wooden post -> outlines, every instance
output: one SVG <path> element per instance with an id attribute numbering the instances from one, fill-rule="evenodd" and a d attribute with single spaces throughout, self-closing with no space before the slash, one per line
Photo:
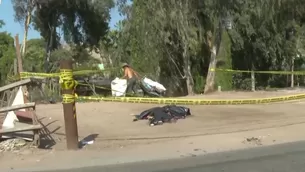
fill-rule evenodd
<path id="1" fill-rule="evenodd" d="M 16 57 L 14 60 L 14 76 L 17 76 L 18 74 L 18 63 Z"/>
<path id="2" fill-rule="evenodd" d="M 21 55 L 20 51 L 19 36 L 20 35 L 16 34 L 15 39 L 16 52 L 17 60 L 18 74 L 20 77 L 20 73 L 23 72 L 23 64 Z M 22 88 L 24 100 L 25 103 L 29 102 L 28 99 L 28 95 L 29 97 L 28 93 L 27 86 L 23 86 Z"/>
<path id="3" fill-rule="evenodd" d="M 22 58 L 20 52 L 19 36 L 18 34 L 17 34 L 15 37 L 16 51 L 18 66 L 18 71 L 19 73 L 24 71 L 23 70 L 22 64 L 23 62 L 22 63 Z"/>
<path id="4" fill-rule="evenodd" d="M 72 150 L 76 150 L 79 148 L 78 139 L 78 130 L 77 125 L 76 110 L 75 106 L 74 89 L 74 83 L 72 71 L 72 60 L 62 60 L 60 63 L 60 78 L 62 83 L 61 84 L 61 91 L 63 99 L 63 109 L 65 125 L 66 140 L 67 144 L 67 149 Z"/>

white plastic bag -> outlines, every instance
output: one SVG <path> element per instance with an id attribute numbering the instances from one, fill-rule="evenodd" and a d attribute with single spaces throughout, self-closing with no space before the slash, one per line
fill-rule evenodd
<path id="1" fill-rule="evenodd" d="M 156 88 L 157 90 L 161 92 L 165 92 L 166 90 L 166 88 L 161 84 L 150 79 L 145 77 L 143 80 L 145 83 L 151 86 Z"/>
<path id="2" fill-rule="evenodd" d="M 125 79 L 120 79 L 116 77 L 111 83 L 112 96 L 118 97 L 121 96 L 125 96 L 125 94 L 127 87 L 127 80 Z"/>

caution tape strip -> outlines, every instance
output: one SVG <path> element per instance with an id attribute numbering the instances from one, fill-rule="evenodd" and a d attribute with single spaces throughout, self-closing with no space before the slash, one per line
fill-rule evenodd
<path id="1" fill-rule="evenodd" d="M 305 71 L 292 71 L 294 72 L 290 71 L 253 71 L 255 73 L 264 74 L 273 74 L 290 75 L 292 74 L 297 75 L 305 75 Z M 239 73 L 251 73 L 252 71 L 246 70 L 237 70 L 227 69 L 223 69 L 215 68 L 217 69 L 212 68 L 212 69 L 209 70 L 211 71 L 222 72 Z"/>
<path id="2" fill-rule="evenodd" d="M 60 76 L 60 73 L 44 73 L 26 72 L 20 72 L 20 77 L 18 76 L 10 76 L 9 78 L 13 79 L 17 79 L 19 78 L 24 79 L 34 77 L 52 78 L 55 78 Z M 110 71 L 118 70 L 118 68 L 107 68 L 109 69 L 99 70 L 85 70 L 73 71 L 73 76 L 86 75 L 94 74 L 98 74 Z"/>
<path id="3" fill-rule="evenodd" d="M 229 99 L 231 100 L 219 99 L 212 100 L 206 99 L 186 99 L 180 98 L 182 99 L 168 98 L 152 98 L 130 97 L 99 97 L 81 96 L 76 99 L 81 100 L 98 101 L 115 102 L 136 103 L 157 104 L 165 104 L 186 105 L 235 105 L 256 104 L 262 104 L 280 102 L 295 100 L 305 99 L 305 94 L 297 94 L 299 95 L 294 95 L 275 97 L 269 98 L 247 99 Z"/>
<path id="4" fill-rule="evenodd" d="M 25 72 L 21 72 L 20 75 L 20 77 L 18 76 L 9 76 L 9 78 L 10 80 L 19 79 L 19 78 L 24 79 L 33 77 L 37 77 L 50 78 L 59 77 L 60 73 L 43 73 Z M 262 71 L 253 71 L 253 72 L 257 74 L 272 74 L 291 75 L 291 74 L 298 75 L 305 75 L 305 71 Z M 98 70 L 85 70 L 73 71 L 73 75 L 75 76 L 84 75 L 94 74 L 103 73 L 109 71 L 117 70 L 119 68 L 108 68 L 110 69 Z M 252 71 L 246 70 L 239 70 L 225 69 L 213 68 L 209 70 L 212 71 L 221 72 L 240 73 L 251 73 Z"/>

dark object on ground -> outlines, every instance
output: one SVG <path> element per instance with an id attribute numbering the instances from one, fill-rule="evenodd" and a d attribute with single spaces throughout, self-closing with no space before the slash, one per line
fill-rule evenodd
<path id="1" fill-rule="evenodd" d="M 49 101 L 50 104 L 56 104 L 56 100 L 53 99 L 55 98 L 50 98 Z"/>
<path id="2" fill-rule="evenodd" d="M 179 119 L 183 119 L 190 115 L 191 115 L 190 109 L 182 106 L 170 105 L 166 105 L 168 106 L 161 107 L 157 107 L 149 109 L 144 111 L 138 115 L 135 115 L 135 119 L 132 121 L 145 120 L 149 120 L 149 123 L 151 126 L 158 125 L 162 124 L 166 122 L 175 122 Z"/>

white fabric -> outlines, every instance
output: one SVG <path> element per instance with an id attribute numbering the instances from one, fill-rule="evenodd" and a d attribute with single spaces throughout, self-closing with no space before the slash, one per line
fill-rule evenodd
<path id="1" fill-rule="evenodd" d="M 2 125 L 3 128 L 14 128 L 15 124 L 15 122 L 19 121 L 14 111 L 9 111 L 6 116 Z M 22 87 L 20 86 L 17 93 L 11 106 L 17 105 L 21 105 L 25 103 L 24 100 L 23 94 Z M 25 111 L 25 109 L 21 109 L 18 111 Z"/>
<path id="2" fill-rule="evenodd" d="M 112 96 L 118 97 L 121 96 L 125 96 L 125 94 L 127 86 L 127 81 L 128 80 L 124 79 L 115 78 L 111 83 Z"/>
<path id="3" fill-rule="evenodd" d="M 152 87 L 154 87 L 159 91 L 163 92 L 166 91 L 166 88 L 161 84 L 150 79 L 145 77 L 143 80 L 144 82 Z"/>

